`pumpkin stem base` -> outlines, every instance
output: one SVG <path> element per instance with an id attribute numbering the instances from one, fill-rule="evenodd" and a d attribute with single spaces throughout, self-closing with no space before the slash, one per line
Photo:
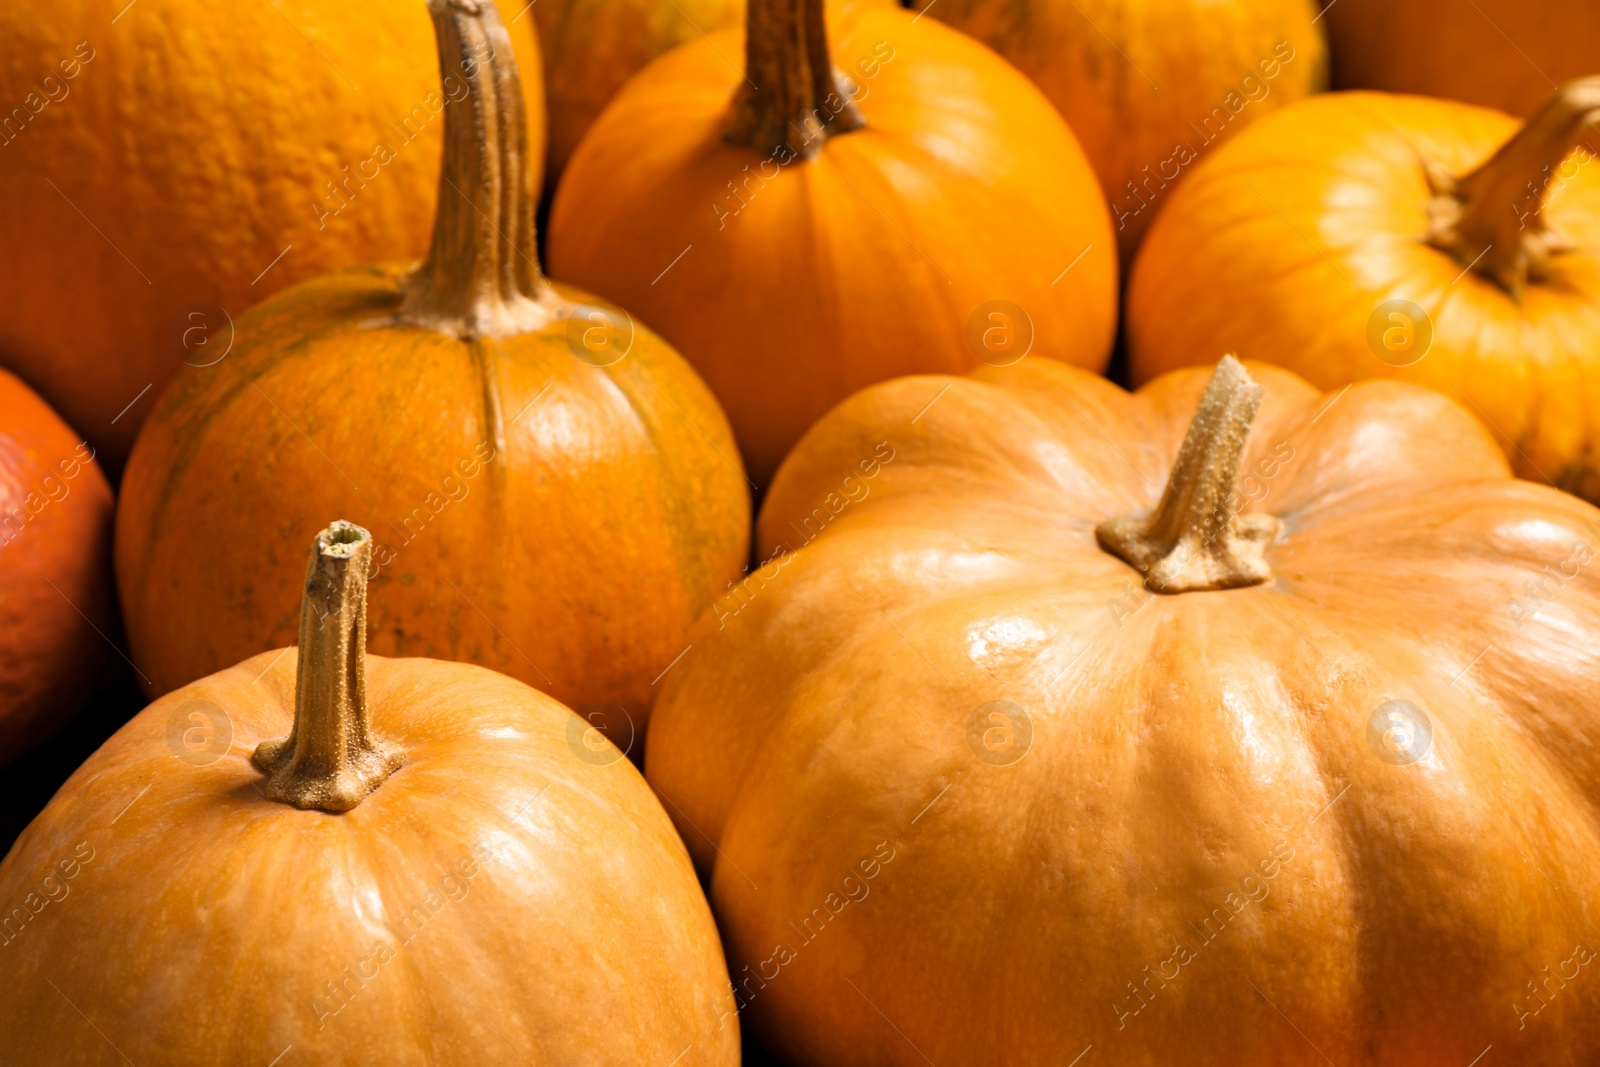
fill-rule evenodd
<path id="1" fill-rule="evenodd" d="M 310 554 L 302 603 L 294 726 L 288 737 L 262 742 L 253 753 L 252 762 L 269 776 L 261 788 L 268 800 L 335 813 L 353 809 L 405 762 L 404 752 L 369 733 L 365 693 L 366 586 L 372 543 L 368 530 L 340 520 L 319 533 Z"/>
<path id="2" fill-rule="evenodd" d="M 832 63 L 825 26 L 824 0 L 751 0 L 748 11 L 746 41 L 746 78 L 741 84 L 721 136 L 726 142 L 799 158 L 814 157 L 828 138 L 864 127 L 865 122 Z"/>
<path id="3" fill-rule="evenodd" d="M 1428 205 L 1429 227 L 1427 243 L 1451 254 L 1464 265 L 1498 282 L 1514 298 L 1528 282 L 1548 278 L 1554 257 L 1574 249 L 1571 241 L 1548 224 L 1543 211 L 1551 186 L 1563 183 L 1556 171 L 1571 152 L 1589 136 L 1600 119 L 1600 75 L 1570 81 L 1545 100 L 1517 133 L 1475 170 L 1458 177 L 1429 162 L 1424 167 L 1433 194 Z"/>
<path id="4" fill-rule="evenodd" d="M 1266 514 L 1236 515 L 1229 503 L 1252 422 L 1264 390 L 1231 354 L 1221 360 L 1198 406 L 1158 506 L 1149 515 L 1111 519 L 1095 528 L 1099 545 L 1140 571 L 1150 591 L 1169 594 L 1250 586 L 1270 581 L 1273 575 L 1263 553 L 1282 527 L 1281 519 Z"/>

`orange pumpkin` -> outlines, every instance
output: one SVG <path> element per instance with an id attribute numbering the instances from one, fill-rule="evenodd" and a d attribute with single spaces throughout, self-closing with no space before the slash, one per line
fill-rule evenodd
<path id="1" fill-rule="evenodd" d="M 469 91 L 449 103 L 435 242 L 429 259 L 413 272 L 395 264 L 336 273 L 300 284 L 241 317 L 234 350 L 214 366 L 185 368 L 161 398 L 130 461 L 118 517 L 117 573 L 132 653 L 156 695 L 293 637 L 299 585 L 280 563 L 329 512 L 353 514 L 377 533 L 372 643 L 377 652 L 468 660 L 514 675 L 603 720 L 622 746 L 648 710 L 653 680 L 682 652 L 686 627 L 744 565 L 750 506 L 733 439 L 710 393 L 674 352 L 623 313 L 544 280 L 534 263 L 533 197 L 516 70 L 495 8 L 456 6 L 441 24 L 441 66 L 493 46 L 495 58 L 467 71 Z M 203 527 L 261 566 L 243 569 L 222 555 L 194 554 L 192 530 Z"/>
<path id="2" fill-rule="evenodd" d="M 544 179 L 551 191 L 584 134 L 627 79 L 662 54 L 682 44 L 743 24 L 744 0 L 542 0 L 529 8 L 537 21 L 549 111 L 549 150 Z M 889 4 L 895 0 L 830 0 L 833 6 L 849 7 L 859 2 Z"/>
<path id="3" fill-rule="evenodd" d="M 1600 113 L 1600 77 L 1570 83 L 1522 126 L 1505 115 L 1452 102 L 1368 93 L 1329 94 L 1302 102 L 1256 124 L 1199 166 L 1163 210 L 1135 262 L 1128 299 L 1128 343 L 1133 377 L 1139 382 L 1198 358 L 1198 352 L 1228 350 L 1288 367 L 1326 390 L 1376 375 L 1394 375 L 1441 390 L 1466 405 L 1493 427 L 1519 476 L 1544 479 L 1593 500 L 1600 499 L 1600 170 L 1591 154 L 1574 148 Z"/>
<path id="4" fill-rule="evenodd" d="M 41 399 L 13 375 L 0 370 L 0 765 L 6 764 L 55 732 L 84 704 L 106 658 L 112 626 L 110 557 L 113 498 L 109 485 L 94 459 L 94 452 Z"/>
<path id="5" fill-rule="evenodd" d="M 918 4 L 924 12 L 982 40 L 1025 72 L 1060 110 L 1083 145 L 1109 200 L 1125 264 L 1174 185 L 1217 144 L 1273 110 L 1325 87 L 1327 58 L 1313 0 L 935 0 Z"/>
<path id="6" fill-rule="evenodd" d="M 1543 0 L 1535 5 L 1514 0 L 1471 0 L 1470 8 L 1449 0 L 1323 0 L 1332 53 L 1334 85 L 1339 88 L 1364 88 L 1448 97 L 1524 115 L 1532 112 L 1556 84 L 1593 72 L 1600 63 L 1600 8 L 1590 0 Z"/>
<path id="7" fill-rule="evenodd" d="M 693 650 L 668 678 L 652 720 L 645 766 L 709 883 L 747 1024 L 792 1062 L 852 1065 L 1108 1064 L 1467 1065 L 1491 1043 L 1500 1062 L 1554 1067 L 1600 1059 L 1600 937 L 1584 907 L 1600 888 L 1600 725 L 1592 692 L 1600 663 L 1600 511 L 1569 495 L 1514 478 L 1481 424 L 1445 396 L 1404 383 L 1377 380 L 1325 395 L 1276 367 L 1177 371 L 1130 396 L 1102 379 L 1047 360 L 1012 368 L 898 380 L 858 393 L 812 429 L 775 478 L 757 528 L 766 566 L 720 601 L 692 635 Z"/>
<path id="8" fill-rule="evenodd" d="M 694 362 L 726 408 L 753 479 L 764 485 L 785 452 L 813 421 L 854 389 L 899 374 L 1013 361 L 1030 350 L 1095 369 L 1104 367 L 1115 326 L 1115 251 L 1102 198 L 1073 135 L 1034 87 L 989 51 L 932 20 L 877 6 L 839 13 L 830 50 L 820 0 L 751 0 L 749 41 L 727 32 L 667 54 L 628 83 L 595 124 L 568 166 L 552 209 L 548 247 L 553 271 L 627 306 Z M 727 63 L 744 48 L 746 78 Z"/>
<path id="9" fill-rule="evenodd" d="M 205 0 L 57 0 L 47 14 L 23 4 L 0 4 L 0 289 L 8 298 L 0 322 L 0 363 L 23 376 L 93 443 L 113 470 L 119 470 L 162 385 L 185 364 L 205 364 L 226 347 L 242 311 L 288 284 L 327 270 L 424 253 L 429 238 L 424 203 L 438 179 L 443 108 L 426 9 L 419 0 L 219 4 Z M 544 129 L 542 83 L 531 20 L 522 20 L 512 36 L 529 76 L 526 103 L 537 170 Z M 465 89 L 455 59 L 445 96 Z M 509 18 L 523 3 L 502 0 Z"/>
<path id="10" fill-rule="evenodd" d="M 318 535 L 307 567 L 299 649 L 262 654 L 171 694 L 139 713 L 73 775 L 0 864 L 0 985 L 0 1044 L 16 1064 L 151 1062 L 181 1067 L 253 1063 L 375 1064 L 506 1063 L 737 1065 L 739 1033 L 716 929 L 680 840 L 644 781 L 610 744 L 589 745 L 584 724 L 552 699 L 476 665 L 365 656 L 365 579 L 373 547 L 367 530 L 337 522 Z M 229 544 L 206 538 L 206 551 L 239 559 Z"/>

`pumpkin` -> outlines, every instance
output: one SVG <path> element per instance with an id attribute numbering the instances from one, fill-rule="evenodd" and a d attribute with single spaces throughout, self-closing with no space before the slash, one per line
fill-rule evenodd
<path id="1" fill-rule="evenodd" d="M 69 779 L 0 865 L 1 1044 L 18 1063 L 100 1063 L 118 1057 L 182 1067 L 229 1063 L 414 1064 L 482 1062 L 738 1064 L 738 1027 L 715 926 L 680 840 L 643 779 L 612 745 L 579 741 L 587 727 L 553 699 L 477 665 L 365 656 L 365 582 L 374 544 L 367 530 L 336 522 L 318 534 L 307 569 L 298 647 L 257 656 L 155 701 L 114 735 Z M 210 541 L 208 550 L 233 556 L 231 545 Z"/>
<path id="2" fill-rule="evenodd" d="M 915 6 L 988 44 L 1033 79 L 1064 116 L 1083 145 L 1109 200 L 1124 263 L 1177 183 L 1217 145 L 1261 117 L 1325 87 L 1327 56 L 1313 0 L 935 0 Z"/>
<path id="3" fill-rule="evenodd" d="M 1441 394 L 1383 379 L 1326 395 L 1274 366 L 1178 370 L 1129 395 L 1102 379 L 1045 359 L 961 377 L 914 376 L 855 395 L 809 431 L 777 475 L 757 525 L 764 565 L 717 603 L 692 634 L 693 649 L 668 678 L 651 722 L 645 765 L 708 881 L 747 1025 L 793 1063 L 968 1066 L 998 1063 L 1465 1065 L 1491 1044 L 1502 1063 L 1578 1065 L 1600 1057 L 1600 983 L 1588 981 L 1600 938 L 1583 906 L 1600 887 L 1600 729 L 1592 694 L 1600 660 L 1600 511 L 1570 495 L 1511 477 L 1501 452 L 1471 414 Z"/>
<path id="4" fill-rule="evenodd" d="M 1371 93 L 1330 94 L 1296 104 L 1250 128 L 1199 166 L 1164 209 L 1135 262 L 1128 298 L 1128 344 L 1133 378 L 1139 382 L 1195 359 L 1197 352 L 1230 350 L 1286 366 L 1327 390 L 1376 375 L 1397 376 L 1441 390 L 1472 409 L 1493 428 L 1518 473 L 1600 500 L 1600 168 L 1577 144 L 1600 109 L 1600 78 L 1567 85 L 1523 125 L 1501 114 L 1453 102 Z"/>
<path id="5" fill-rule="evenodd" d="M 1472 0 L 1470 8 L 1445 0 L 1323 0 L 1331 48 L 1333 81 L 1337 88 L 1361 88 L 1449 97 L 1522 115 L 1532 112 L 1556 85 L 1592 72 L 1600 61 L 1600 9 L 1588 0 L 1548 0 L 1535 6 L 1510 0 Z"/>
<path id="6" fill-rule="evenodd" d="M 86 700 L 106 657 L 113 614 L 110 603 L 112 492 L 89 447 L 49 406 L 16 377 L 0 369 L 0 765 L 6 764 L 55 732 Z"/>
<path id="7" fill-rule="evenodd" d="M 675 352 L 623 312 L 543 279 L 534 261 L 533 188 L 515 64 L 495 8 L 435 1 L 443 69 L 492 47 L 495 57 L 466 71 L 468 91 L 449 101 L 434 245 L 425 263 L 353 269 L 302 282 L 239 318 L 239 338 L 228 358 L 208 367 L 186 367 L 164 393 L 138 441 L 123 484 L 116 545 L 118 583 L 133 657 L 156 695 L 293 638 L 299 585 L 280 563 L 330 512 L 352 514 L 376 533 L 372 647 L 377 653 L 468 660 L 513 675 L 598 718 L 623 747 L 647 714 L 654 680 L 683 652 L 686 627 L 745 564 L 750 504 L 732 436 L 710 393 Z M 261 565 L 244 569 L 220 555 L 195 556 L 192 531 L 201 526 Z"/>
<path id="8" fill-rule="evenodd" d="M 0 284 L 9 308 L 0 322 L 0 362 L 30 382 L 94 445 L 111 468 L 120 471 L 140 425 L 167 379 L 184 365 L 209 364 L 226 351 L 243 310 L 295 280 L 385 257 L 416 257 L 427 249 L 427 218 L 415 209 L 438 180 L 443 106 L 425 8 L 418 0 L 226 4 L 194 0 L 61 0 L 45 18 L 25 5 L 5 4 L 0 15 L 0 155 Z M 544 129 L 541 79 L 529 77 L 530 138 L 540 144 Z M 513 35 L 520 60 L 536 72 L 539 55 L 529 19 Z M 444 95 L 464 90 L 462 73 L 453 68 Z"/>
<path id="9" fill-rule="evenodd" d="M 586 131 L 625 81 L 660 55 L 691 40 L 742 24 L 745 0 L 543 0 L 530 7 L 538 26 L 549 111 L 549 146 L 544 179 L 552 192 L 562 171 Z M 889 4 L 894 0 L 830 0 L 836 6 L 852 6 L 857 2 Z"/>
<path id="10" fill-rule="evenodd" d="M 930 19 L 879 6 L 839 12 L 830 49 L 821 0 L 750 0 L 748 42 L 735 31 L 685 45 L 631 79 L 596 122 L 567 167 L 552 208 L 548 249 L 553 272 L 627 306 L 694 362 L 726 409 L 753 480 L 764 487 L 784 453 L 814 420 L 855 389 L 895 375 L 1015 360 L 1031 350 L 1098 370 L 1105 365 L 1115 325 L 1115 250 L 1101 196 L 1072 134 L 1028 81 L 981 46 Z M 745 51 L 745 78 L 726 60 Z"/>

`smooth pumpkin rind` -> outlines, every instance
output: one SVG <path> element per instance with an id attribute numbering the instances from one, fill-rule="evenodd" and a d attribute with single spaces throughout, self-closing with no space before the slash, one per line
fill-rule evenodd
<path id="1" fill-rule="evenodd" d="M 162 699 L 137 716 L 79 770 L 0 864 L 0 898 L 10 907 L 51 896 L 26 922 L 6 928 L 0 971 L 11 994 L 0 1014 L 0 1043 L 24 1062 L 159 1062 L 177 1065 L 281 1059 L 283 1063 L 639 1062 L 738 1063 L 738 1036 L 715 930 L 682 846 L 656 800 L 619 752 L 611 762 L 580 758 L 570 740 L 575 719 L 556 702 L 504 677 L 471 665 L 368 657 L 368 691 L 375 727 L 405 746 L 407 763 L 355 809 L 335 817 L 266 801 L 249 757 L 256 742 L 285 732 L 293 715 L 296 655 L 289 649 L 258 656 Z M 196 747 L 177 740 L 196 706 L 224 713 L 231 736 Z M 211 743 L 227 748 L 205 762 Z"/>
<path id="2" fill-rule="evenodd" d="M 1323 3 L 1333 60 L 1332 75 L 1337 89 L 1372 89 L 1453 98 L 1518 114 L 1529 114 L 1557 83 L 1594 73 L 1600 61 L 1600 9 L 1584 0 L 1551 0 L 1534 6 L 1511 0 L 1474 0 L 1470 11 L 1448 0 L 1337 0 Z"/>
<path id="3" fill-rule="evenodd" d="M 110 558 L 113 494 L 88 445 L 19 379 L 0 369 L 0 765 L 11 761 L 56 731 L 82 706 L 107 656 L 112 619 Z"/>
<path id="4" fill-rule="evenodd" d="M 188 0 L 141 0 L 135 5 L 69 0 L 52 6 L 49 19 L 15 4 L 1 11 L 0 121 L 22 108 L 27 124 L 5 127 L 0 186 L 0 287 L 11 299 L 0 329 L 0 362 L 23 376 L 96 446 L 113 469 L 120 468 L 162 384 L 186 362 L 206 363 L 227 345 L 230 319 L 286 285 L 323 271 L 378 260 L 419 256 L 427 249 L 428 219 L 414 207 L 431 199 L 437 184 L 443 119 L 439 68 L 425 3 L 360 0 L 334 5 L 299 3 L 222 6 Z M 501 3 L 524 75 L 535 186 L 543 156 L 543 85 L 531 18 L 515 25 L 516 3 Z M 75 77 L 63 79 L 62 61 L 74 64 Z"/>
<path id="5" fill-rule="evenodd" d="M 1094 168 L 1111 206 L 1121 256 L 1127 261 L 1176 182 L 1191 170 L 1195 159 L 1264 114 L 1326 87 L 1327 54 L 1313 0 L 1196 3 L 1192 0 L 937 0 L 916 7 L 989 45 L 1029 76 L 1067 119 Z"/>
<path id="6" fill-rule="evenodd" d="M 835 1064 L 1047 1062 L 1086 1048 L 1124 1063 L 1464 1064 L 1490 1044 L 1523 1064 L 1580 1064 L 1600 1050 L 1595 991 L 1569 980 L 1543 1010 L 1525 986 L 1597 940 L 1582 905 L 1600 880 L 1592 678 L 1599 667 L 1600 586 L 1574 546 L 1600 544 L 1600 512 L 1566 494 L 1512 479 L 1493 440 L 1466 412 L 1438 394 L 1387 381 L 1322 395 L 1269 366 L 1251 368 L 1267 390 L 1246 457 L 1245 511 L 1279 515 L 1286 530 L 1266 554 L 1276 577 L 1265 586 L 1162 597 L 1141 589 L 1139 574 L 1094 544 L 1095 523 L 1153 505 L 1205 379 L 1198 370 L 1164 377 L 1135 395 L 1044 360 L 970 379 L 908 378 L 863 391 L 814 429 L 779 476 L 761 516 L 761 551 L 798 547 L 758 588 L 724 598 L 693 635 L 694 650 L 667 681 L 652 721 L 646 768 L 708 878 L 749 1023 L 788 1057 Z M 1389 699 L 1413 700 L 1432 718 L 1432 746 L 1411 766 L 1387 763 L 1367 741 L 1372 715 Z M 1010 766 L 986 762 L 969 743 L 974 713 L 998 699 L 1026 709 L 1032 745 Z M 807 543 L 803 522 L 854 467 L 851 500 Z M 895 456 L 868 479 L 857 463 L 887 439 Z M 1180 940 L 1195 947 L 1196 959 L 1153 978 Z M 883 841 L 896 855 L 869 879 L 860 865 Z M 1538 606 L 1519 629 L 1513 601 Z M 1258 463 L 1293 450 L 1267 478 Z M 1555 596 L 1533 601 L 1529 578 Z"/>
<path id="7" fill-rule="evenodd" d="M 753 480 L 764 485 L 784 454 L 812 422 L 854 389 L 903 373 L 965 370 L 980 362 L 967 334 L 982 305 L 1000 299 L 1021 307 L 1032 324 L 1033 352 L 1095 368 L 1104 367 L 1115 326 L 1115 251 L 1098 190 L 1081 152 L 1050 104 L 1008 65 L 949 28 L 896 11 L 861 9 L 828 23 L 835 66 L 858 83 L 864 128 L 827 138 L 812 158 L 779 164 L 784 155 L 725 144 L 721 132 L 736 83 L 723 57 L 743 54 L 742 35 L 735 32 L 685 46 L 653 63 L 618 94 L 574 156 L 552 209 L 549 241 L 551 273 L 617 301 L 655 329 L 697 367 L 728 412 Z"/>
<path id="8" fill-rule="evenodd" d="M 299 586 L 292 560 L 328 514 L 343 514 L 371 529 L 377 542 L 369 612 L 371 647 L 378 652 L 466 659 L 510 673 L 587 711 L 609 709 L 618 729 L 642 727 L 654 679 L 684 647 L 680 636 L 711 597 L 738 574 L 745 556 L 749 505 L 732 440 L 714 401 L 690 370 L 641 325 L 622 359 L 604 368 L 580 358 L 564 321 L 532 335 L 468 343 L 427 330 L 373 325 L 393 318 L 402 268 L 389 266 L 338 273 L 294 287 L 240 319 L 240 342 L 226 364 L 184 371 L 161 401 L 131 461 L 119 516 L 118 575 L 134 658 L 158 694 L 260 649 L 280 645 L 295 634 Z M 230 539 L 260 566 L 241 569 L 225 558 L 194 555 L 182 531 L 199 527 Z M 563 287 L 572 301 L 591 299 Z"/>
<path id="9" fill-rule="evenodd" d="M 1382 374 L 1434 387 L 1466 405 L 1495 430 L 1519 476 L 1545 480 L 1591 499 L 1600 497 L 1594 440 L 1600 424 L 1600 365 L 1592 358 L 1600 331 L 1600 261 L 1589 249 L 1600 243 L 1600 173 L 1580 150 L 1550 180 L 1543 215 L 1552 227 L 1570 236 L 1579 250 L 1553 259 L 1549 280 L 1530 282 L 1518 297 L 1426 242 L 1429 189 L 1419 160 L 1428 159 L 1457 174 L 1482 163 L 1517 127 L 1506 115 L 1451 102 L 1373 93 L 1340 93 L 1309 100 L 1270 117 L 1215 153 L 1176 193 L 1143 245 L 1129 288 L 1129 352 L 1133 376 L 1141 381 L 1216 349 L 1285 365 L 1325 389 Z M 1424 309 L 1432 326 L 1431 348 L 1418 362 L 1403 367 L 1379 360 L 1368 340 L 1369 320 L 1390 299 L 1406 299 Z"/>

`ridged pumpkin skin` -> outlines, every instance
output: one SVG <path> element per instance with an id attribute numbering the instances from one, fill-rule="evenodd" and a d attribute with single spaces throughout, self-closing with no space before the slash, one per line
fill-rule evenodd
<path id="1" fill-rule="evenodd" d="M 0 291 L 7 295 L 7 312 L 0 320 L 0 362 L 31 382 L 119 470 L 161 387 L 185 360 L 203 364 L 225 345 L 230 317 L 293 282 L 329 269 L 421 255 L 428 247 L 428 212 L 438 180 L 442 125 L 440 79 L 426 5 L 420 0 L 220 4 L 198 0 L 59 0 L 45 17 L 28 4 L 0 6 L 0 248 Z M 543 143 L 543 92 L 531 19 L 511 27 L 525 78 L 531 138 Z M 501 0 L 508 21 L 522 4 Z"/>
<path id="2" fill-rule="evenodd" d="M 1176 193 L 1147 237 L 1133 271 L 1128 298 L 1128 343 L 1134 381 L 1143 381 L 1214 351 L 1286 366 L 1324 389 L 1383 374 L 1434 387 L 1468 406 L 1494 429 L 1519 476 L 1545 480 L 1593 500 L 1600 499 L 1600 257 L 1600 171 L 1591 157 L 1573 156 L 1551 174 L 1542 218 L 1572 239 L 1578 250 L 1553 258 L 1549 280 L 1528 282 L 1519 299 L 1457 258 L 1426 243 L 1430 189 L 1420 161 L 1430 159 L 1459 174 L 1485 161 L 1518 125 L 1502 113 L 1447 101 L 1373 93 L 1337 93 L 1309 99 L 1264 120 L 1207 159 Z M 1368 333 L 1381 304 L 1397 298 L 1413 302 L 1431 321 L 1431 348 L 1409 367 L 1378 358 Z"/>
<path id="3" fill-rule="evenodd" d="M 1600 886 L 1600 724 L 1593 693 L 1600 662 L 1600 511 L 1569 495 L 1513 478 L 1488 433 L 1448 398 L 1401 382 L 1360 383 L 1338 398 L 1270 366 L 1252 368 L 1265 389 L 1231 507 L 1284 521 L 1265 554 L 1274 578 L 1256 587 L 1155 596 L 1132 567 L 1097 547 L 1095 524 L 1154 506 L 1206 378 L 1198 369 L 1165 376 L 1131 396 L 1101 379 L 1047 360 L 1009 369 L 896 380 L 859 393 L 814 427 L 780 470 L 759 519 L 761 554 L 791 549 L 721 601 L 692 634 L 693 650 L 667 679 L 651 725 L 646 765 L 710 886 L 747 1023 L 796 1064 L 1065 1064 L 1082 1053 L 1111 1064 L 1462 1067 L 1491 1043 L 1507 1063 L 1578 1066 L 1600 1056 L 1600 983 L 1572 980 L 1543 1009 L 1527 988 L 1600 939 L 1582 908 Z M 1432 722 L 1431 745 L 1409 766 L 1386 761 L 1387 719 L 1371 745 L 1376 710 L 1394 698 L 1419 704 Z M 1541 580 L 1547 601 L 1519 630 L 1509 602 L 1538 605 L 1523 584 Z M 1541 1011 L 1520 1031 L 1513 1003 Z"/>
<path id="4" fill-rule="evenodd" d="M 581 138 L 628 78 L 661 55 L 678 46 L 743 24 L 747 0 L 540 0 L 530 10 L 537 20 L 549 113 L 549 145 L 544 180 L 552 190 Z M 832 9 L 848 9 L 860 4 L 892 5 L 895 0 L 829 0 Z"/>
<path id="5" fill-rule="evenodd" d="M 110 647 L 103 633 L 112 629 L 111 563 L 112 492 L 89 447 L 49 406 L 12 374 L 0 370 L 0 765 L 7 763 L 56 731 L 82 704 L 94 684 Z"/>
<path id="6" fill-rule="evenodd" d="M 726 144 L 720 132 L 740 77 L 725 58 L 744 55 L 742 33 L 722 34 L 669 53 L 630 81 L 601 116 L 568 166 L 552 210 L 549 242 L 551 273 L 622 303 L 695 364 L 727 411 L 753 479 L 764 486 L 784 454 L 814 420 L 859 387 L 907 372 L 964 370 L 979 363 L 967 330 L 984 303 L 1003 299 L 1021 307 L 1032 321 L 1034 352 L 1096 369 L 1105 366 L 1115 326 L 1115 249 L 1099 189 L 1071 133 L 1034 86 L 992 53 L 934 21 L 887 9 L 863 9 L 829 21 L 834 65 L 858 82 L 864 128 L 827 138 L 813 157 L 783 164 L 769 151 Z"/>
<path id="7" fill-rule="evenodd" d="M 1177 183 L 1218 143 L 1277 108 L 1326 87 L 1327 49 L 1317 24 L 1314 0 L 938 0 L 916 7 L 988 44 L 1029 76 L 1064 115 L 1097 173 L 1109 201 L 1124 264 Z"/>
<path id="8" fill-rule="evenodd" d="M 352 810 L 335 816 L 268 801 L 249 756 L 257 742 L 284 735 L 293 720 L 297 655 L 292 648 L 255 657 L 158 700 L 130 721 L 74 774 L 0 864 L 0 891 L 9 923 L 0 934 L 0 1042 L 11 1062 L 37 1064 L 133 1062 L 188 1067 L 270 1062 L 336 1065 L 482 1063 L 665 1064 L 689 1046 L 679 1064 L 737 1066 L 740 1041 L 716 930 L 687 857 L 658 801 L 628 761 L 580 760 L 569 743 L 572 713 L 524 685 L 472 665 L 367 657 L 367 691 L 374 727 L 406 749 L 406 764 Z"/>
<path id="9" fill-rule="evenodd" d="M 376 543 L 369 612 L 372 649 L 377 653 L 467 660 L 510 674 L 586 712 L 618 703 L 642 727 L 656 677 L 682 651 L 689 624 L 742 569 L 748 544 L 749 502 L 731 435 L 712 397 L 687 365 L 640 325 L 621 360 L 603 368 L 576 356 L 564 322 L 518 337 L 467 343 L 431 330 L 372 325 L 396 312 L 401 267 L 352 270 L 301 283 L 241 317 L 233 354 L 212 368 L 185 368 L 160 399 L 130 460 L 118 516 L 117 575 L 132 654 L 157 695 L 253 653 L 294 640 L 301 583 L 292 562 L 329 515 L 340 514 L 371 529 Z M 246 568 L 219 554 L 195 552 L 195 532 L 230 538 Z"/>
<path id="10" fill-rule="evenodd" d="M 1512 0 L 1473 0 L 1469 8 L 1450 0 L 1335 0 L 1324 9 L 1333 58 L 1332 73 L 1336 88 L 1361 88 L 1447 97 L 1519 114 L 1529 113 L 1554 85 L 1600 69 L 1600 8 L 1590 0 L 1543 0 L 1535 5 Z"/>

